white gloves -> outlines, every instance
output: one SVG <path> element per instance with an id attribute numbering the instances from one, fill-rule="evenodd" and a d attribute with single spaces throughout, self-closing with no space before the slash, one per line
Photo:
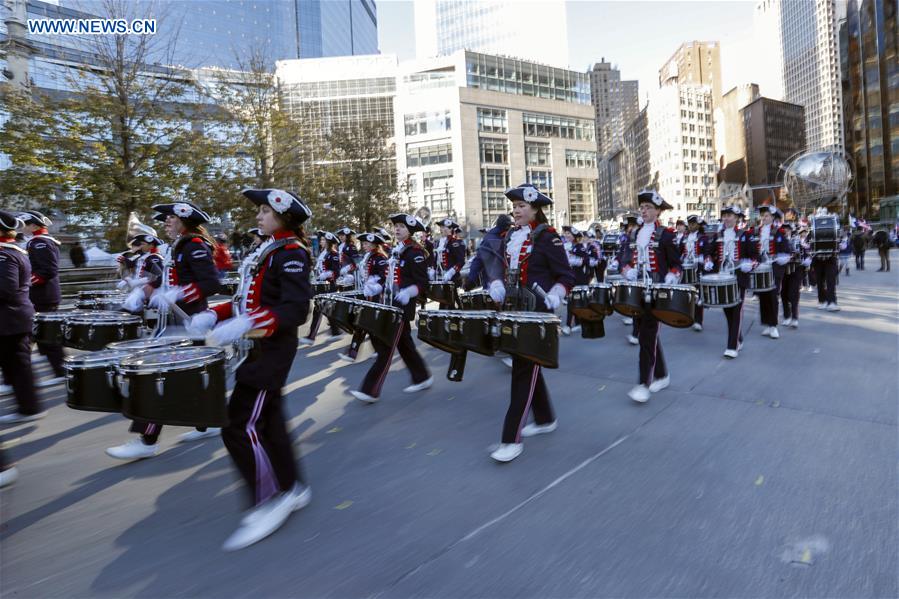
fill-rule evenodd
<path id="1" fill-rule="evenodd" d="M 395 295 L 395 299 L 403 306 L 407 305 L 411 299 L 417 296 L 419 292 L 417 286 L 411 285 L 402 289 Z"/>
<path id="2" fill-rule="evenodd" d="M 594 258 L 590 258 L 589 261 L 589 266 L 592 267 L 596 267 L 598 263 L 598 260 Z"/>
<path id="3" fill-rule="evenodd" d="M 560 306 L 562 301 L 567 293 L 564 287 L 558 284 L 555 284 L 546 296 L 544 300 L 545 305 L 551 310 L 554 311 Z"/>
<path id="4" fill-rule="evenodd" d="M 789 254 L 779 254 L 775 257 L 775 261 L 777 264 L 782 266 L 787 264 L 790 261 L 791 257 Z"/>
<path id="5" fill-rule="evenodd" d="M 747 260 L 742 260 L 739 266 L 741 272 L 745 273 L 749 273 L 752 269 L 752 265 L 751 261 Z"/>
<path id="6" fill-rule="evenodd" d="M 494 280 L 489 284 L 488 292 L 491 298 L 498 306 L 502 305 L 505 298 L 505 287 L 502 281 L 498 280 Z"/>
<path id="7" fill-rule="evenodd" d="M 331 271 L 324 271 L 319 275 L 318 279 L 320 282 L 324 282 L 329 280 L 334 277 L 334 273 Z"/>
<path id="8" fill-rule="evenodd" d="M 617 270 L 619 268 L 619 264 L 617 260 L 613 258 L 609 264 L 609 269 L 613 270 Z"/>
<path id="9" fill-rule="evenodd" d="M 369 298 L 378 296 L 383 290 L 383 286 L 378 283 L 378 277 L 370 277 L 364 282 L 363 289 L 363 294 Z"/>
<path id="10" fill-rule="evenodd" d="M 145 295 L 143 289 L 138 288 L 131 291 L 122 305 L 124 309 L 130 312 L 136 312 L 140 310 L 144 307 Z"/>
<path id="11" fill-rule="evenodd" d="M 337 280 L 337 284 L 342 285 L 355 285 L 355 277 L 351 274 L 340 275 Z"/>
<path id="12" fill-rule="evenodd" d="M 714 266 L 714 265 L 712 261 L 707 259 L 704 263 L 704 270 L 708 272 L 709 271 L 713 270 Z"/>
<path id="13" fill-rule="evenodd" d="M 216 326 L 206 337 L 206 345 L 215 346 L 225 345 L 233 342 L 239 339 L 252 329 L 254 320 L 246 315 L 239 315 L 239 316 L 229 319 Z M 194 323 L 192 318 L 191 323 Z"/>
<path id="14" fill-rule="evenodd" d="M 149 301 L 150 306 L 158 309 L 162 312 L 168 312 L 170 305 L 183 298 L 184 294 L 183 288 L 179 287 L 175 287 L 166 291 L 158 290 L 154 292 Z"/>
<path id="15" fill-rule="evenodd" d="M 346 265 L 340 269 L 340 274 L 342 275 L 346 275 L 350 273 L 352 268 L 352 266 L 350 265 Z"/>
<path id="16" fill-rule="evenodd" d="M 569 265 L 573 267 L 577 266 L 581 266 L 583 263 L 583 259 L 582 257 L 574 256 L 569 256 Z"/>
<path id="17" fill-rule="evenodd" d="M 212 310 L 206 310 L 191 317 L 191 319 L 185 326 L 186 331 L 191 337 L 198 338 L 205 337 L 208 332 L 214 327 L 217 321 L 217 315 Z"/>
<path id="18" fill-rule="evenodd" d="M 638 276 L 637 269 L 635 268 L 629 268 L 624 274 L 626 280 L 633 282 L 637 280 Z"/>
<path id="19" fill-rule="evenodd" d="M 432 267 L 428 267 L 427 271 L 428 275 L 428 279 L 432 281 L 435 280 L 436 276 L 436 272 L 434 268 Z"/>
<path id="20" fill-rule="evenodd" d="M 452 280 L 456 273 L 456 271 L 455 267 L 453 267 L 444 272 L 443 278 L 443 282 L 449 282 Z"/>
<path id="21" fill-rule="evenodd" d="M 665 275 L 664 283 L 670 285 L 677 284 L 679 280 L 679 276 L 674 273 L 670 272 Z"/>
<path id="22" fill-rule="evenodd" d="M 116 289 L 122 290 L 130 286 L 127 280 L 123 279 L 124 280 L 120 280 L 116 285 Z"/>
<path id="23" fill-rule="evenodd" d="M 807 268 L 811 266 L 812 260 L 811 258 L 804 258 L 806 259 L 802 260 L 802 265 Z"/>

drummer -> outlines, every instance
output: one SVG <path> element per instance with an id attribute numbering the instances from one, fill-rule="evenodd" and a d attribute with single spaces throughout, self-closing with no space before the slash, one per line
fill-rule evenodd
<path id="1" fill-rule="evenodd" d="M 391 244 L 392 238 L 386 228 L 380 227 L 375 227 L 373 232 L 381 236 L 384 242 L 381 246 L 382 251 L 387 255 L 391 254 L 392 248 Z"/>
<path id="2" fill-rule="evenodd" d="M 18 216 L 25 223 L 25 232 L 31 236 L 26 245 L 29 259 L 32 268 L 30 298 L 36 312 L 57 312 L 61 297 L 59 270 L 59 241 L 48 234 L 48 227 L 52 224 L 51 220 L 38 211 L 28 210 Z M 64 353 L 61 344 L 38 342 L 37 346 L 40 354 L 46 357 L 52 369 L 54 377 L 36 384 L 38 388 L 62 383 L 65 379 L 65 370 L 63 366 Z"/>
<path id="3" fill-rule="evenodd" d="M 462 285 L 461 273 L 466 257 L 465 246 L 463 240 L 459 239 L 457 235 L 461 230 L 458 224 L 452 218 L 445 218 L 436 222 L 440 228 L 441 234 L 434 249 L 435 257 L 435 266 L 428 269 L 428 280 L 454 284 L 453 295 L 454 299 L 453 303 L 445 302 L 440 303 L 440 309 L 453 309 L 458 303 L 457 290 Z"/>
<path id="4" fill-rule="evenodd" d="M 623 269 L 625 265 L 636 263 L 636 236 L 638 231 L 643 224 L 643 217 L 635 216 L 628 216 L 625 227 L 625 232 L 619 240 L 618 253 L 615 259 L 615 263 L 621 275 L 625 275 Z M 632 328 L 626 338 L 631 345 L 639 345 L 639 325 L 638 318 L 625 317 L 623 322 L 627 326 Z M 636 277 L 638 272 L 634 271 L 631 276 Z"/>
<path id="5" fill-rule="evenodd" d="M 742 325 L 743 304 L 746 290 L 749 284 L 749 274 L 756 264 L 757 252 L 756 246 L 752 241 L 750 231 L 739 229 L 737 225 L 744 212 L 741 207 L 734 205 L 723 208 L 721 212 L 722 226 L 716 237 L 715 244 L 709 244 L 704 263 L 704 272 L 719 272 L 731 274 L 730 269 L 735 268 L 738 287 L 738 305 L 723 309 L 728 324 L 727 345 L 724 356 L 729 359 L 737 358 L 743 342 Z"/>
<path id="6" fill-rule="evenodd" d="M 764 253 L 772 269 L 775 283 L 775 289 L 767 292 L 756 293 L 759 299 L 760 320 L 764 327 L 761 334 L 772 339 L 779 339 L 778 322 L 778 297 L 783 280 L 786 264 L 790 261 L 791 247 L 783 229 L 777 225 L 777 221 L 783 219 L 783 215 L 776 206 L 762 205 L 759 209 L 761 222 L 758 229 L 757 240 L 757 250 L 760 256 Z"/>
<path id="7" fill-rule="evenodd" d="M 378 233 L 365 233 L 359 236 L 364 253 L 359 265 L 358 271 L 362 278 L 363 283 L 362 287 L 363 295 L 367 301 L 381 303 L 383 296 L 383 284 L 386 279 L 388 260 L 387 256 L 383 249 L 385 242 L 384 238 Z M 338 358 L 348 362 L 353 362 L 356 355 L 349 352 L 339 354 Z M 360 346 L 364 339 L 362 335 L 359 339 Z"/>
<path id="8" fill-rule="evenodd" d="M 248 234 L 250 238 L 249 252 L 252 252 L 268 238 L 268 236 L 264 235 L 260 228 L 252 228 L 248 230 Z"/>
<path id="9" fill-rule="evenodd" d="M 644 190 L 638 194 L 638 203 L 643 223 L 636 236 L 636 246 L 632 262 L 623 264 L 622 273 L 628 281 L 634 281 L 648 278 L 654 283 L 676 284 L 679 280 L 681 264 L 680 253 L 676 244 L 674 230 L 662 227 L 659 221 L 660 213 L 673 208 L 659 194 L 651 190 Z M 639 384 L 629 391 L 628 395 L 634 402 L 643 403 L 648 401 L 652 393 L 660 391 L 670 385 L 670 379 L 659 336 L 661 323 L 646 307 L 638 319 L 639 361 Z"/>
<path id="10" fill-rule="evenodd" d="M 203 225 L 209 222 L 209 214 L 187 201 L 166 204 L 157 204 L 152 207 L 164 220 L 166 234 L 173 242 L 169 249 L 168 281 L 162 281 L 159 287 L 153 287 L 158 279 L 132 292 L 136 297 L 138 292 L 149 298 L 149 306 L 159 309 L 160 317 L 171 311 L 171 305 L 177 305 L 186 315 L 191 316 L 207 309 L 207 298 L 219 292 L 220 282 L 212 258 L 214 243 Z M 107 455 L 116 459 L 130 460 L 154 457 L 159 451 L 158 439 L 162 429 L 162 425 L 134 420 L 129 431 L 140 434 L 138 438 L 106 450 Z M 218 435 L 220 428 L 199 428 L 179 436 L 179 441 L 193 441 Z"/>
<path id="11" fill-rule="evenodd" d="M 128 289 L 135 299 L 131 300 L 131 304 L 139 303 L 139 307 L 143 307 L 144 294 L 142 289 L 145 285 L 149 285 L 155 289 L 161 285 L 164 269 L 164 261 L 157 249 L 162 242 L 154 235 L 147 233 L 141 233 L 129 239 L 129 245 L 134 253 L 132 261 L 132 275 L 123 280 L 119 287 L 123 289 Z M 123 307 L 128 308 L 123 303 Z"/>
<path id="12" fill-rule="evenodd" d="M 601 228 L 597 225 L 595 230 L 588 230 L 589 248 L 591 251 L 590 265 L 593 270 L 593 275 L 598 283 L 604 282 L 605 272 L 607 265 L 607 260 L 602 250 L 602 240 L 603 234 Z"/>
<path id="13" fill-rule="evenodd" d="M 29 287 L 32 274 L 27 252 L 16 244 L 16 230 L 25 226 L 22 220 L 9 211 L 0 210 L 0 366 L 5 382 L 12 387 L 17 407 L 15 412 L 0 416 L 0 424 L 9 424 L 32 421 L 45 417 L 47 412 L 42 410 L 35 390 L 34 377 L 31 360 L 33 323 L 35 311 L 29 296 Z"/>
<path id="14" fill-rule="evenodd" d="M 326 282 L 330 284 L 330 292 L 335 292 L 337 288 L 337 281 L 341 269 L 339 248 L 341 244 L 337 236 L 330 232 L 324 232 L 323 239 L 325 244 L 317 259 L 317 269 L 319 273 L 317 278 L 318 282 Z M 300 339 L 299 344 L 306 347 L 314 343 L 318 322 L 313 322 L 308 336 Z M 339 339 L 342 335 L 342 331 L 329 318 L 330 334 L 329 340 Z"/>
<path id="15" fill-rule="evenodd" d="M 414 216 L 400 213 L 391 215 L 390 219 L 394 226 L 394 235 L 396 242 L 390 257 L 383 290 L 392 298 L 392 305 L 403 310 L 403 325 L 397 329 L 393 344 L 388 344 L 374 337 L 370 338 L 378 356 L 365 376 L 359 390 L 351 390 L 350 394 L 361 401 L 371 404 L 379 400 L 383 384 L 390 369 L 393 353 L 397 350 L 410 372 L 412 384 L 404 388 L 404 392 L 413 393 L 430 388 L 434 380 L 416 347 L 411 335 L 411 323 L 415 316 L 415 297 L 423 295 L 428 283 L 427 272 L 427 258 L 424 250 L 411 236 L 416 232 L 424 230 L 424 225 Z M 376 287 L 369 285 L 369 292 L 377 291 Z"/>
<path id="16" fill-rule="evenodd" d="M 678 218 L 676 221 L 675 230 L 675 243 L 676 247 L 681 248 L 687 235 L 688 225 L 683 219 Z"/>
<path id="17" fill-rule="evenodd" d="M 690 215 L 687 219 L 688 232 L 684 239 L 682 254 L 682 261 L 689 259 L 695 261 L 697 268 L 701 269 L 707 250 L 708 243 L 708 238 L 705 232 L 705 223 L 701 216 L 697 215 Z M 703 329 L 704 308 L 699 302 L 695 307 L 694 312 L 694 323 L 691 328 L 697 332 L 701 332 Z"/>
<path id="18" fill-rule="evenodd" d="M 505 283 L 530 290 L 535 285 L 545 293 L 545 299 L 538 297 L 535 308 L 539 312 L 555 312 L 574 284 L 575 277 L 567 257 L 562 239 L 548 223 L 542 207 L 552 205 L 552 199 L 542 193 L 532 184 L 525 183 L 504 192 L 512 203 L 512 217 L 515 225 L 504 238 L 503 252 L 507 266 Z M 552 432 L 558 427 L 540 365 L 519 356 L 513 356 L 510 399 L 510 403 L 505 416 L 500 445 L 490 456 L 498 462 L 510 462 L 523 452 L 522 438 Z M 489 285 L 490 294 L 496 304 L 502 304 L 506 293 L 503 279 L 492 279 Z M 529 412 L 533 412 L 534 422 L 525 426 Z"/>
<path id="19" fill-rule="evenodd" d="M 792 265 L 792 272 L 785 272 L 781 285 L 781 301 L 783 312 L 783 324 L 788 327 L 799 328 L 799 309 L 800 291 L 805 268 L 802 262 L 807 256 L 807 248 L 803 248 L 798 239 L 793 237 L 793 229 L 796 221 L 785 221 L 782 227 L 784 236 L 790 247 L 790 261 Z"/>
<path id="20" fill-rule="evenodd" d="M 311 489 L 305 481 L 286 427 L 281 390 L 286 381 L 296 354 L 298 328 L 307 318 L 312 294 L 309 277 L 311 265 L 310 250 L 302 225 L 311 215 L 310 209 L 294 194 L 276 189 L 249 189 L 242 193 L 258 207 L 257 220 L 260 230 L 271 237 L 255 258 L 251 284 L 244 285 L 237 303 L 227 302 L 193 316 L 190 327 L 206 332 L 219 322 L 206 338 L 209 345 L 228 345 L 246 337 L 254 339 L 254 350 L 235 372 L 235 385 L 228 406 L 228 425 L 222 431 L 223 441 L 249 492 L 251 511 L 245 515 L 238 529 L 225 541 L 223 549 L 230 551 L 241 549 L 262 540 L 282 526 L 291 513 L 306 506 L 311 501 Z"/>
<path id="21" fill-rule="evenodd" d="M 500 214 L 496 219 L 492 227 L 483 231 L 483 238 L 476 251 L 471 263 L 464 287 L 466 291 L 470 291 L 476 287 L 487 287 L 490 280 L 501 279 L 503 270 L 502 259 L 502 242 L 512 223 L 511 217 L 507 214 Z"/>
<path id="22" fill-rule="evenodd" d="M 338 284 L 347 286 L 352 285 L 355 289 L 355 281 L 356 261 L 359 252 L 353 237 L 357 234 L 349 227 L 345 226 L 335 232 L 340 242 L 337 249 L 339 256 L 339 273 Z"/>
<path id="23" fill-rule="evenodd" d="M 592 268 L 589 263 L 591 256 L 591 252 L 585 245 L 583 232 L 573 226 L 563 226 L 563 232 L 569 244 L 568 251 L 568 262 L 574 274 L 574 286 L 585 286 L 590 283 Z M 571 305 L 567 304 L 566 321 L 562 329 L 562 334 L 569 335 L 573 332 L 579 332 L 581 328 L 580 321 L 571 310 Z"/>

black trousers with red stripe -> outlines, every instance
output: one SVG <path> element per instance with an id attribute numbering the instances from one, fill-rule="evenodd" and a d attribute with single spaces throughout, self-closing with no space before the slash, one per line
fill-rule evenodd
<path id="1" fill-rule="evenodd" d="M 293 446 L 286 427 L 280 390 L 260 390 L 239 382 L 235 386 L 229 404 L 229 425 L 222 430 L 222 439 L 236 467 L 246 483 L 250 496 L 250 505 L 255 506 L 269 499 L 277 493 L 290 490 L 296 482 L 304 483 L 301 467 L 294 454 Z"/>
<path id="2" fill-rule="evenodd" d="M 555 417 L 550 401 L 549 394 L 542 373 L 542 367 L 531 361 L 512 355 L 512 370 L 510 403 L 504 421 L 501 442 L 504 444 L 521 443 L 521 430 L 526 423 L 528 412 L 532 411 L 534 415 L 534 421 L 541 425 L 553 422 Z"/>
<path id="3" fill-rule="evenodd" d="M 366 374 L 361 385 L 360 391 L 372 397 L 379 397 L 384 382 L 391 365 L 392 357 L 395 350 L 399 351 L 400 356 L 410 372 L 413 384 L 421 383 L 430 377 L 430 373 L 423 359 L 417 350 L 411 335 L 411 326 L 409 322 L 404 320 L 403 327 L 396 332 L 398 336 L 393 344 L 388 344 L 378 338 L 372 337 L 372 344 L 377 354 L 375 361 Z"/>
<path id="4" fill-rule="evenodd" d="M 39 342 L 37 344 L 38 352 L 46 357 L 54 373 L 55 377 L 65 376 L 66 372 L 64 366 L 64 354 L 62 344 L 51 344 Z M 35 312 L 54 312 L 58 310 L 58 304 L 35 304 Z"/>
<path id="5" fill-rule="evenodd" d="M 41 412 L 39 401 L 36 393 L 31 358 L 32 338 L 30 332 L 11 335 L 0 335 L 0 367 L 5 383 L 12 387 L 19 414 L 32 415 Z"/>
<path id="6" fill-rule="evenodd" d="M 646 310 L 639 319 L 634 321 L 639 323 L 637 338 L 639 342 L 639 383 L 648 386 L 656 379 L 664 378 L 668 373 L 661 342 L 659 337 L 661 322 L 653 316 L 651 312 Z"/>
<path id="7" fill-rule="evenodd" d="M 782 293 L 781 297 L 782 301 L 784 319 L 798 319 L 799 313 L 800 294 L 802 281 L 805 275 L 805 268 L 799 265 L 792 274 L 784 276 L 782 287 Z"/>
<path id="8" fill-rule="evenodd" d="M 745 288 L 739 287 L 740 302 L 736 306 L 723 309 L 727 322 L 728 334 L 727 349 L 737 350 L 739 344 L 743 342 L 742 327 L 742 323 L 743 305 L 745 297 Z"/>

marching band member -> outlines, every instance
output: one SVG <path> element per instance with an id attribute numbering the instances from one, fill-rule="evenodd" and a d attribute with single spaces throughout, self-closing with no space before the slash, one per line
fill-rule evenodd
<path id="1" fill-rule="evenodd" d="M 591 253 L 590 264 L 593 270 L 592 274 L 598 283 L 604 282 L 605 272 L 607 265 L 607 260 L 603 253 L 601 244 L 602 236 L 601 229 L 596 232 L 588 229 L 589 247 Z"/>
<path id="2" fill-rule="evenodd" d="M 388 264 L 388 258 L 383 249 L 385 242 L 384 238 L 378 233 L 365 233 L 359 236 L 364 254 L 358 266 L 358 272 L 361 276 L 363 295 L 367 301 L 380 302 L 383 295 L 383 284 L 386 279 L 386 272 Z M 351 363 L 355 361 L 358 350 L 367 335 L 358 329 L 352 339 L 350 349 L 345 353 L 340 353 L 337 358 Z"/>
<path id="3" fill-rule="evenodd" d="M 621 236 L 619 240 L 619 248 L 618 253 L 615 259 L 615 263 L 622 275 L 624 274 L 623 270 L 625 265 L 636 263 L 636 236 L 639 229 L 643 223 L 642 217 L 632 216 L 628 216 L 626 220 L 625 231 Z M 627 337 L 628 342 L 632 345 L 638 345 L 639 341 L 638 337 L 639 327 L 638 318 L 625 317 L 623 321 L 626 326 L 630 326 L 631 330 Z M 636 276 L 635 272 L 632 276 Z"/>
<path id="4" fill-rule="evenodd" d="M 709 251 L 704 262 L 704 272 L 721 272 L 729 262 L 737 268 L 736 275 L 739 292 L 739 302 L 736 306 L 723 309 L 728 325 L 728 334 L 727 347 L 723 356 L 730 359 L 736 358 L 743 342 L 742 327 L 742 317 L 745 292 L 749 283 L 748 274 L 752 269 L 757 256 L 755 245 L 748 230 L 741 230 L 736 227 L 743 214 L 742 208 L 738 206 L 728 206 L 721 210 L 722 226 L 714 244 L 709 244 Z M 713 260 L 713 255 L 717 252 L 717 261 Z"/>
<path id="5" fill-rule="evenodd" d="M 681 248 L 687 234 L 688 227 L 686 222 L 682 219 L 678 218 L 676 222 L 675 229 L 675 245 L 677 248 Z"/>
<path id="6" fill-rule="evenodd" d="M 243 283 L 240 295 L 232 301 L 195 315 L 191 320 L 190 328 L 198 332 L 210 331 L 206 341 L 212 345 L 229 345 L 247 336 L 254 339 L 254 350 L 236 370 L 234 389 L 228 405 L 228 425 L 222 431 L 223 441 L 250 494 L 251 511 L 243 517 L 240 527 L 223 543 L 226 551 L 238 550 L 261 540 L 280 528 L 291 513 L 308 505 L 312 491 L 305 481 L 286 427 L 281 392 L 296 356 L 298 328 L 307 318 L 312 294 L 309 276 L 311 265 L 310 248 L 301 225 L 312 215 L 310 210 L 295 194 L 276 189 L 247 189 L 242 194 L 258 206 L 257 219 L 260 230 L 272 237 L 246 259 L 252 279 Z"/>
<path id="7" fill-rule="evenodd" d="M 687 219 L 688 232 L 684 239 L 682 256 L 684 261 L 688 258 L 692 259 L 697 263 L 697 268 L 701 271 L 703 261 L 707 251 L 708 239 L 704 231 L 705 224 L 702 218 L 697 215 L 690 215 Z M 701 332 L 703 328 L 704 307 L 700 304 L 695 305 L 694 314 L 694 323 L 691 328 L 697 332 Z"/>
<path id="8" fill-rule="evenodd" d="M 836 289 L 836 283 L 839 267 L 837 252 L 831 253 L 818 253 L 813 256 L 812 263 L 812 269 L 817 288 L 818 309 L 830 311 L 840 311 L 840 307 L 837 302 Z M 827 208 L 820 208 L 817 215 L 827 215 Z"/>
<path id="9" fill-rule="evenodd" d="M 388 231 L 382 227 L 375 227 L 374 232 L 381 236 L 384 242 L 381 246 L 382 251 L 388 256 L 392 250 L 391 242 L 392 238 Z"/>
<path id="10" fill-rule="evenodd" d="M 650 189 L 638 193 L 638 201 L 643 223 L 636 236 L 635 260 L 630 263 L 623 263 L 622 272 L 626 279 L 632 281 L 638 280 L 641 275 L 646 275 L 655 283 L 677 284 L 680 273 L 680 253 L 676 244 L 674 230 L 662 227 L 657 219 L 663 211 L 673 208 L 658 194 Z M 649 400 L 651 393 L 660 391 L 670 385 L 670 378 L 659 337 L 661 324 L 649 309 L 645 309 L 638 319 L 639 361 L 639 384 L 629 391 L 628 396 L 635 402 L 644 403 Z"/>
<path id="11" fill-rule="evenodd" d="M 804 262 L 807 252 L 807 248 L 803 248 L 798 238 L 793 237 L 794 224 L 788 221 L 783 224 L 784 235 L 790 246 L 790 257 L 795 269 L 792 273 L 784 275 L 781 287 L 781 302 L 783 311 L 784 325 L 793 328 L 798 328 L 800 292 L 805 268 Z"/>
<path id="12" fill-rule="evenodd" d="M 261 229 L 257 228 L 252 228 L 248 230 L 248 234 L 251 240 L 249 247 L 249 251 L 252 252 L 268 238 L 267 236 L 262 233 Z"/>
<path id="13" fill-rule="evenodd" d="M 401 213 L 389 216 L 394 228 L 396 244 L 392 251 L 384 284 L 384 291 L 393 291 L 393 305 L 403 310 L 403 324 L 397 330 L 393 344 L 389 345 L 372 336 L 371 341 L 377 353 L 377 358 L 366 374 L 359 390 L 350 390 L 351 395 L 363 402 L 372 403 L 378 401 L 383 385 L 390 368 L 393 352 L 397 350 L 410 372 L 412 384 L 404 388 L 404 392 L 413 393 L 430 388 L 434 380 L 416 347 L 411 335 L 411 323 L 415 316 L 415 298 L 423 294 L 428 283 L 427 270 L 427 258 L 425 250 L 411 238 L 415 232 L 424 230 L 422 223 L 413 216 Z M 369 291 L 376 291 L 375 287 L 370 286 Z"/>
<path id="14" fill-rule="evenodd" d="M 162 242 L 152 234 L 142 233 L 131 238 L 128 243 L 134 253 L 131 261 L 131 276 L 125 278 L 116 286 L 120 289 L 127 289 L 131 294 L 136 289 L 140 289 L 149 284 L 155 289 L 161 285 L 164 268 L 164 262 L 158 251 L 158 247 Z M 140 299 L 140 307 L 143 307 L 143 292 L 134 295 Z"/>
<path id="15" fill-rule="evenodd" d="M 11 212 L 0 210 L 0 369 L 7 384 L 12 387 L 17 406 L 16 412 L 0 416 L 0 424 L 10 424 L 36 420 L 46 416 L 46 411 L 42 410 L 35 390 L 34 375 L 31 361 L 32 333 L 35 310 L 29 295 L 29 288 L 33 277 L 27 251 L 15 244 L 16 230 L 25 227 L 23 221 Z M 3 471 L 9 477 L 14 477 L 14 470 L 10 468 Z"/>
<path id="16" fill-rule="evenodd" d="M 439 270 L 443 273 L 441 279 L 443 283 L 454 282 L 457 290 L 461 285 L 461 271 L 464 265 L 466 258 L 465 246 L 463 241 L 456 236 L 461 230 L 459 226 L 453 219 L 445 218 L 436 223 L 440 226 L 442 235 L 435 249 L 435 257 Z M 453 309 L 458 302 L 454 300 L 453 304 L 440 303 L 440 308 L 445 309 Z M 430 280 L 436 279 L 437 272 L 428 271 Z"/>
<path id="17" fill-rule="evenodd" d="M 337 291 L 337 282 L 340 276 L 341 264 L 340 254 L 338 250 L 340 243 L 337 236 L 329 232 L 323 232 L 324 247 L 318 255 L 316 269 L 319 273 L 317 278 L 318 282 L 329 282 L 331 292 Z M 321 316 L 317 314 L 313 319 L 308 336 L 301 338 L 299 344 L 303 346 L 308 346 L 314 342 Z M 328 319 L 331 335 L 328 340 L 333 340 L 342 337 L 342 331 Z"/>
<path id="18" fill-rule="evenodd" d="M 352 237 L 357 234 L 353 230 L 346 226 L 336 231 L 337 236 L 340 242 L 338 247 L 339 261 L 339 271 L 340 277 L 336 283 L 343 285 L 355 285 L 356 260 L 358 256 L 358 250 L 355 242 Z"/>
<path id="19" fill-rule="evenodd" d="M 478 286 L 486 288 L 491 280 L 501 279 L 504 267 L 502 263 L 502 241 L 512 224 L 511 218 L 506 214 L 501 214 L 496 219 L 492 228 L 484 231 L 484 235 L 471 262 L 464 288 L 467 292 Z"/>
<path id="20" fill-rule="evenodd" d="M 552 204 L 552 200 L 538 191 L 534 185 L 526 183 L 506 191 L 505 195 L 513 203 L 512 215 L 515 226 L 504 238 L 503 252 L 508 266 L 506 278 L 517 277 L 518 281 L 508 280 L 509 284 L 518 284 L 523 288 L 529 289 L 536 284 L 546 293 L 546 299 L 537 299 L 535 310 L 542 312 L 555 312 L 574 283 L 574 274 L 569 264 L 562 239 L 550 226 L 541 208 Z M 490 456 L 500 462 L 511 462 L 523 452 L 522 438 L 555 431 L 557 423 L 540 365 L 518 356 L 513 356 L 510 402 L 504 421 L 500 445 Z M 502 279 L 492 279 L 489 285 L 490 296 L 498 306 L 505 300 L 505 287 Z M 529 412 L 533 412 L 534 423 L 524 426 Z"/>
<path id="21" fill-rule="evenodd" d="M 169 249 L 168 286 L 158 279 L 133 290 L 122 306 L 133 312 L 143 307 L 144 299 L 149 295 L 149 306 L 159 309 L 160 317 L 171 310 L 171 304 L 175 304 L 189 316 L 205 311 L 208 305 L 206 299 L 220 291 L 220 280 L 212 259 L 214 243 L 203 225 L 209 222 L 209 215 L 188 201 L 175 203 L 153 205 L 152 209 L 158 213 L 157 220 L 163 217 L 166 233 L 173 242 Z M 154 457 L 159 451 L 158 439 L 163 426 L 153 423 L 134 420 L 129 431 L 140 434 L 139 438 L 105 450 L 108 455 L 116 459 L 130 460 Z M 192 441 L 214 436 L 221 431 L 217 428 L 199 428 L 179 437 L 179 441 Z"/>
<path id="22" fill-rule="evenodd" d="M 593 268 L 590 264 L 592 254 L 585 245 L 583 232 L 572 226 L 563 226 L 563 233 L 571 244 L 568 250 L 568 261 L 574 273 L 574 286 L 582 286 L 589 284 Z M 566 335 L 579 331 L 581 327 L 579 319 L 574 315 L 569 304 L 566 311 L 566 321 L 561 332 Z"/>
<path id="23" fill-rule="evenodd" d="M 59 275 L 59 250 L 60 242 L 50 236 L 47 229 L 53 222 L 38 211 L 30 210 L 24 212 L 19 216 L 25 225 L 25 231 L 32 236 L 25 245 L 32 268 L 30 298 L 36 312 L 52 312 L 57 311 L 61 298 Z M 40 354 L 46 357 L 54 373 L 54 377 L 41 383 L 37 383 L 37 388 L 62 383 L 65 379 L 65 370 L 63 366 L 64 355 L 62 345 L 39 342 L 37 346 Z"/>
<path id="24" fill-rule="evenodd" d="M 760 256 L 764 252 L 771 264 L 776 286 L 774 290 L 758 293 L 760 318 L 761 323 L 765 326 L 761 334 L 772 339 L 779 339 L 779 333 L 777 328 L 778 320 L 778 299 L 786 265 L 791 259 L 791 248 L 782 228 L 778 227 L 775 220 L 782 217 L 782 213 L 774 206 L 764 205 L 759 207 L 761 218 L 757 237 L 758 241 L 757 250 Z"/>

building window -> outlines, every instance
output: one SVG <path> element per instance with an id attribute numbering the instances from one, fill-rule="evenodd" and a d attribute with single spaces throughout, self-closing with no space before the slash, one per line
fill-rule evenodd
<path id="1" fill-rule="evenodd" d="M 510 186 L 510 179 L 509 170 L 505 168 L 493 168 L 481 167 L 481 184 L 482 190 L 497 190 L 506 191 Z"/>
<path id="2" fill-rule="evenodd" d="M 594 206 L 596 206 L 596 181 L 591 179 L 568 178 L 568 189 L 570 220 L 573 223 L 593 220 L 594 216 Z"/>
<path id="3" fill-rule="evenodd" d="M 452 162 L 452 144 L 436 144 L 436 145 L 413 147 L 407 146 L 407 167 L 415 167 L 442 164 Z"/>
<path id="4" fill-rule="evenodd" d="M 480 139 L 480 159 L 482 163 L 503 164 L 509 164 L 508 145 L 505 141 L 497 141 L 486 139 Z"/>
<path id="5" fill-rule="evenodd" d="M 432 213 L 432 218 L 436 218 L 448 215 L 452 207 L 453 193 L 453 170 L 438 170 L 436 171 L 427 171 L 422 173 L 423 181 L 423 193 L 425 205 L 429 207 Z"/>
<path id="6" fill-rule="evenodd" d="M 553 190 L 553 175 L 551 170 L 533 169 L 527 169 L 527 182 L 532 184 L 538 188 L 542 192 L 552 198 Z"/>
<path id="7" fill-rule="evenodd" d="M 505 110 L 498 109 L 482 108 L 477 108 L 477 123 L 479 131 L 491 133 L 508 133 L 508 125 L 507 114 Z"/>
<path id="8" fill-rule="evenodd" d="M 528 113 L 522 113 L 524 135 L 535 137 L 556 137 L 592 141 L 594 137 L 594 123 L 591 121 L 551 115 Z"/>
<path id="9" fill-rule="evenodd" d="M 596 168 L 597 166 L 596 151 L 566 150 L 566 166 L 576 168 Z"/>
<path id="10" fill-rule="evenodd" d="M 405 134 L 409 136 L 422 135 L 420 134 L 447 132 L 451 130 L 451 121 L 450 112 L 448 109 L 440 112 L 421 112 L 404 115 L 405 129 Z"/>
<path id="11" fill-rule="evenodd" d="M 525 142 L 525 154 L 527 166 L 551 166 L 551 152 L 549 143 L 533 142 Z"/>

